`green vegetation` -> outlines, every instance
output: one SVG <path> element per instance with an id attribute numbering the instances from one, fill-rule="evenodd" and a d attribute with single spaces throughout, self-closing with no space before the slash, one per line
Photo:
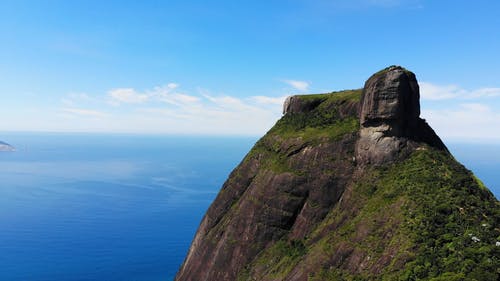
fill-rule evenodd
<path id="1" fill-rule="evenodd" d="M 348 103 L 352 103 L 355 108 L 361 96 L 361 90 L 347 90 L 328 94 L 308 95 L 297 96 L 302 100 L 309 102 L 313 101 L 317 106 L 313 109 L 307 112 L 288 114 L 284 115 L 268 133 L 260 140 L 246 157 L 258 157 L 263 160 L 263 166 L 277 173 L 291 172 L 294 173 L 301 173 L 298 171 L 294 171 L 286 162 L 290 153 L 307 145 L 316 145 L 322 142 L 337 140 L 348 134 L 356 133 L 359 129 L 359 121 L 357 115 L 341 116 L 340 107 Z"/>
<path id="2" fill-rule="evenodd" d="M 500 233 L 499 225 L 500 221 L 500 205 L 490 192 L 481 185 L 472 174 L 445 152 L 425 151 L 419 151 L 396 171 L 389 184 L 403 186 L 412 203 L 406 210 L 407 221 L 405 227 L 408 231 L 417 248 L 417 254 L 415 260 L 408 264 L 402 276 L 408 280 L 416 280 L 420 279 L 441 280 L 446 276 L 447 280 L 496 280 L 500 273 L 500 247 L 496 246 Z"/>
<path id="3" fill-rule="evenodd" d="M 329 93 L 319 94 L 299 95 L 300 99 L 308 101 L 315 100 L 319 100 L 322 102 L 327 101 L 327 103 L 322 105 L 322 107 L 326 107 L 330 103 L 350 101 L 354 101 L 355 102 L 360 100 L 362 89 L 353 89 L 351 90 L 336 91 Z"/>
<path id="4" fill-rule="evenodd" d="M 294 267 L 307 252 L 307 249 L 302 240 L 290 240 L 282 239 L 265 250 L 256 258 L 251 267 L 247 267 L 238 277 L 237 281 L 256 280 L 260 280 L 263 276 L 256 277 L 255 275 L 265 274 L 267 278 L 271 278 L 275 280 L 282 280 Z"/>
<path id="5" fill-rule="evenodd" d="M 309 276 L 309 280 L 418 280 L 441 281 L 445 280 L 476 281 L 498 280 L 500 272 L 500 204 L 482 183 L 448 153 L 425 146 L 417 150 L 404 161 L 380 167 L 364 167 L 363 174 L 354 179 L 345 193 L 347 204 L 338 203 L 315 229 L 303 240 L 289 240 L 286 235 L 279 241 L 267 247 L 240 275 L 238 280 L 282 280 L 297 266 L 308 266 L 315 270 Z M 328 94 L 299 96 L 301 100 L 314 104 L 313 108 L 305 112 L 286 114 L 256 145 L 247 157 L 258 158 L 263 168 L 278 173 L 288 172 L 300 175 L 301 171 L 293 171 L 289 156 L 306 147 L 338 140 L 347 135 L 356 133 L 359 128 L 358 117 L 351 113 L 340 112 L 350 105 L 357 105 L 361 94 L 360 89 Z"/>
<path id="6" fill-rule="evenodd" d="M 341 120 L 336 120 L 333 116 L 328 124 L 326 116 L 321 116 L 318 120 L 322 120 L 315 126 L 304 125 L 306 120 L 311 121 L 307 114 L 294 114 L 289 116 L 286 116 L 277 123 L 276 128 L 272 130 L 272 132 L 284 139 L 292 137 L 299 137 L 306 142 L 310 143 L 314 143 L 322 139 L 327 138 L 331 140 L 336 140 L 348 133 L 356 132 L 359 128 L 359 120 L 356 118 L 348 118 Z"/>
<path id="7" fill-rule="evenodd" d="M 433 281 L 452 280 L 471 281 L 496 280 L 500 274 L 500 247 L 496 245 L 500 238 L 500 205 L 490 192 L 466 169 L 445 152 L 427 148 L 413 152 L 411 157 L 400 163 L 369 170 L 354 184 L 348 209 L 337 205 L 311 235 L 297 247 L 284 239 L 262 252 L 247 273 L 260 268 L 262 280 L 281 280 L 299 263 L 315 263 L 321 269 L 309 275 L 309 280 L 426 280 Z M 340 269 L 332 259 L 346 248 L 364 258 L 357 263 L 360 268 L 358 273 Z M 389 255 L 391 263 L 383 264 Z M 330 229 L 331 225 L 339 225 L 338 229 Z"/>
<path id="8" fill-rule="evenodd" d="M 285 240 L 280 240 L 265 251 L 257 258 L 255 263 L 256 267 L 262 267 L 267 274 L 267 276 L 273 279 L 283 279 L 291 271 L 301 258 L 306 254 L 307 250 L 303 242 L 299 240 L 293 240 L 289 241 Z"/>
<path id="9" fill-rule="evenodd" d="M 307 141 L 311 141 L 323 137 L 327 137 L 332 141 L 347 133 L 354 132 L 359 129 L 359 121 L 357 115 L 345 116 L 341 116 L 340 111 L 341 106 L 349 102 L 357 104 L 361 96 L 361 90 L 345 90 L 347 91 L 336 92 L 328 94 L 308 95 L 298 96 L 301 101 L 318 105 L 315 108 L 307 112 L 287 114 L 280 119 L 268 134 L 281 136 L 282 138 L 299 137 Z"/>
<path id="10" fill-rule="evenodd" d="M 359 102 L 361 95 L 361 89 L 357 90 L 350 90 L 335 92 L 324 94 L 302 95 L 296 97 L 305 104 L 314 104 L 315 106 L 310 111 L 301 113 L 289 114 L 285 115 L 279 122 L 285 123 L 290 128 L 300 129 L 306 126 L 316 127 L 320 126 L 331 125 L 332 121 L 338 121 L 339 117 L 338 113 L 341 106 L 348 102 Z M 308 118 L 293 118 L 289 121 L 288 118 L 295 115 L 300 115 L 310 117 Z M 293 120 L 300 120 L 300 122 L 294 124 Z"/>
<path id="11" fill-rule="evenodd" d="M 357 215 L 336 231 L 331 233 L 324 238 L 328 247 L 322 246 L 325 255 L 332 255 L 337 248 L 334 241 L 350 241 L 357 236 L 361 226 L 372 229 L 362 243 L 351 245 L 363 251 L 375 261 L 388 249 L 397 249 L 390 254 L 407 262 L 401 264 L 395 263 L 390 264 L 379 274 L 350 274 L 337 268 L 324 269 L 315 276 L 311 276 L 310 280 L 475 280 L 496 280 L 500 274 L 500 247 L 496 246 L 500 233 L 498 228 L 500 215 L 500 206 L 492 194 L 479 183 L 472 174 L 445 152 L 428 149 L 414 152 L 414 155 L 402 163 L 372 171 L 363 178 L 363 182 L 358 182 L 353 192 L 363 207 Z M 374 230 L 369 224 L 383 221 L 385 214 L 389 209 L 390 217 L 396 224 L 388 223 Z M 321 227 L 331 224 L 339 214 L 332 214 Z M 392 232 L 393 236 L 388 239 L 387 234 Z M 312 247 L 320 248 L 319 244 Z"/>
<path id="12" fill-rule="evenodd" d="M 408 74 L 412 74 L 412 72 L 403 67 L 395 65 L 391 65 L 391 66 L 385 68 L 379 71 L 372 75 L 372 77 L 375 76 L 388 72 L 390 69 L 396 67 L 400 67 L 404 72 Z"/>

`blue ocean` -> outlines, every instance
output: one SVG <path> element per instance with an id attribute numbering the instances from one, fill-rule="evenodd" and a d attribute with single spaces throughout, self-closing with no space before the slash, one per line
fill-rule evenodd
<path id="1" fill-rule="evenodd" d="M 256 138 L 161 137 L 157 136 L 63 134 L 2 134 L 2 139 L 15 146 L 18 151 L 11 153 L 0 153 L 0 280 L 68 281 L 73 280 L 126 280 L 141 281 L 172 280 L 187 251 L 201 218 L 231 170 L 236 166 L 254 143 Z"/>
<path id="2" fill-rule="evenodd" d="M 209 137 L 72 134 L 11 133 L 2 135 L 0 139 L 16 146 L 17 152 L 0 153 L 0 280 L 58 281 L 86 280 L 121 281 L 149 281 L 172 280 L 187 251 L 201 218 L 226 178 L 256 141 L 257 137 Z M 457 159 L 474 172 L 500 198 L 500 145 L 484 145 L 452 143 L 447 144 Z"/>

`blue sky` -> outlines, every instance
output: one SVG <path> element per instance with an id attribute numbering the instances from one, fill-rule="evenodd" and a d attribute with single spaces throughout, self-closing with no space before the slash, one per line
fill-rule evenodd
<path id="1" fill-rule="evenodd" d="M 129 133 L 249 135 L 261 135 L 280 117 L 283 98 L 292 94 L 329 92 L 335 90 L 359 88 L 372 73 L 392 64 L 402 65 L 416 73 L 421 84 L 422 98 L 422 114 L 444 139 L 494 141 L 500 138 L 500 78 L 500 1 L 350 0 L 226 1 L 36 1 L 0 1 L 0 131 L 124 132 Z"/>

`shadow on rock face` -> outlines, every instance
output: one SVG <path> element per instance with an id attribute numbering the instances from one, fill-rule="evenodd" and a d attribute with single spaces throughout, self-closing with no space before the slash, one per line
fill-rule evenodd
<path id="1" fill-rule="evenodd" d="M 358 164 L 382 164 L 394 161 L 409 154 L 413 150 L 425 144 L 442 149 L 446 149 L 446 147 L 428 124 L 420 118 L 419 89 L 417 79 L 413 73 L 399 66 L 392 66 L 373 75 L 366 81 L 360 105 L 360 137 L 356 146 Z"/>

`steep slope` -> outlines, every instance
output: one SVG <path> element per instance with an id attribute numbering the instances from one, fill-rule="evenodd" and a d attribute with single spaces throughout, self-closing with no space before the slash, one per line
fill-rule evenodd
<path id="1" fill-rule="evenodd" d="M 363 89 L 316 95 L 292 96 L 284 104 L 284 115 L 264 137 L 260 139 L 241 163 L 231 174 L 203 219 L 183 265 L 176 276 L 176 280 L 407 280 L 497 280 L 500 275 L 500 203 L 467 169 L 455 161 L 439 138 L 424 120 L 420 119 L 419 92 L 415 75 L 400 67 L 390 67 L 375 74 L 367 81 Z"/>

